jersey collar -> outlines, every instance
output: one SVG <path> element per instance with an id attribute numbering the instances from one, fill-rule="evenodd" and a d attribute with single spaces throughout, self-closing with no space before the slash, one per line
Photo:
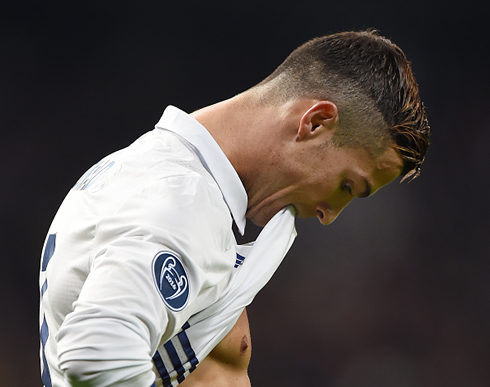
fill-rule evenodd
<path id="1" fill-rule="evenodd" d="M 156 126 L 156 128 L 165 129 L 175 133 L 185 140 L 199 157 L 204 166 L 213 177 L 222 192 L 225 201 L 231 213 L 239 231 L 243 235 L 245 230 L 246 220 L 245 215 L 248 203 L 248 198 L 244 187 L 238 175 L 229 160 L 206 128 L 191 116 L 179 109 L 173 106 L 168 106 Z"/>

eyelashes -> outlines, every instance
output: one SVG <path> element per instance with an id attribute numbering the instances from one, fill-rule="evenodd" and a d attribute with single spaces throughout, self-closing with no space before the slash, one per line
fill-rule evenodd
<path id="1" fill-rule="evenodd" d="M 350 181 L 346 180 L 344 180 L 341 186 L 342 190 L 347 190 L 352 196 L 352 186 Z"/>

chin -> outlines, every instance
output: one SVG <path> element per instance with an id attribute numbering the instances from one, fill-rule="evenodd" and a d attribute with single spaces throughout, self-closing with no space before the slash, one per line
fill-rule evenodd
<path id="1" fill-rule="evenodd" d="M 268 216 L 267 214 L 261 213 L 252 213 L 248 211 L 246 214 L 246 216 L 251 222 L 257 226 L 262 227 L 264 227 L 267 223 L 272 217 L 273 216 Z"/>
<path id="2" fill-rule="evenodd" d="M 249 216 L 247 214 L 247 218 L 255 225 L 260 227 L 264 227 L 268 220 L 266 220 L 264 221 L 261 217 Z"/>
<path id="3" fill-rule="evenodd" d="M 267 221 L 263 221 L 257 220 L 253 218 L 250 218 L 251 222 L 255 225 L 260 227 L 264 227 L 267 223 Z"/>

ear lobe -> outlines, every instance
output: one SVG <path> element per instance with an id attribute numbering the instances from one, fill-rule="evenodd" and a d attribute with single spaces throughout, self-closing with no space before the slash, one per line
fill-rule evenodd
<path id="1" fill-rule="evenodd" d="M 337 128 L 338 118 L 338 112 L 337 107 L 332 101 L 320 101 L 313 105 L 305 112 L 301 118 L 297 137 L 299 141 L 301 141 L 326 133 L 330 136 L 332 136 Z"/>

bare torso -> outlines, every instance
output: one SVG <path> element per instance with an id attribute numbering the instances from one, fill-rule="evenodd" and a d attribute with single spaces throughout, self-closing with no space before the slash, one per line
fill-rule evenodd
<path id="1" fill-rule="evenodd" d="M 227 335 L 186 379 L 186 380 L 178 386 L 187 387 L 250 387 L 251 385 L 248 375 L 248 367 L 251 355 L 251 341 L 248 318 L 245 309 L 234 326 Z"/>

